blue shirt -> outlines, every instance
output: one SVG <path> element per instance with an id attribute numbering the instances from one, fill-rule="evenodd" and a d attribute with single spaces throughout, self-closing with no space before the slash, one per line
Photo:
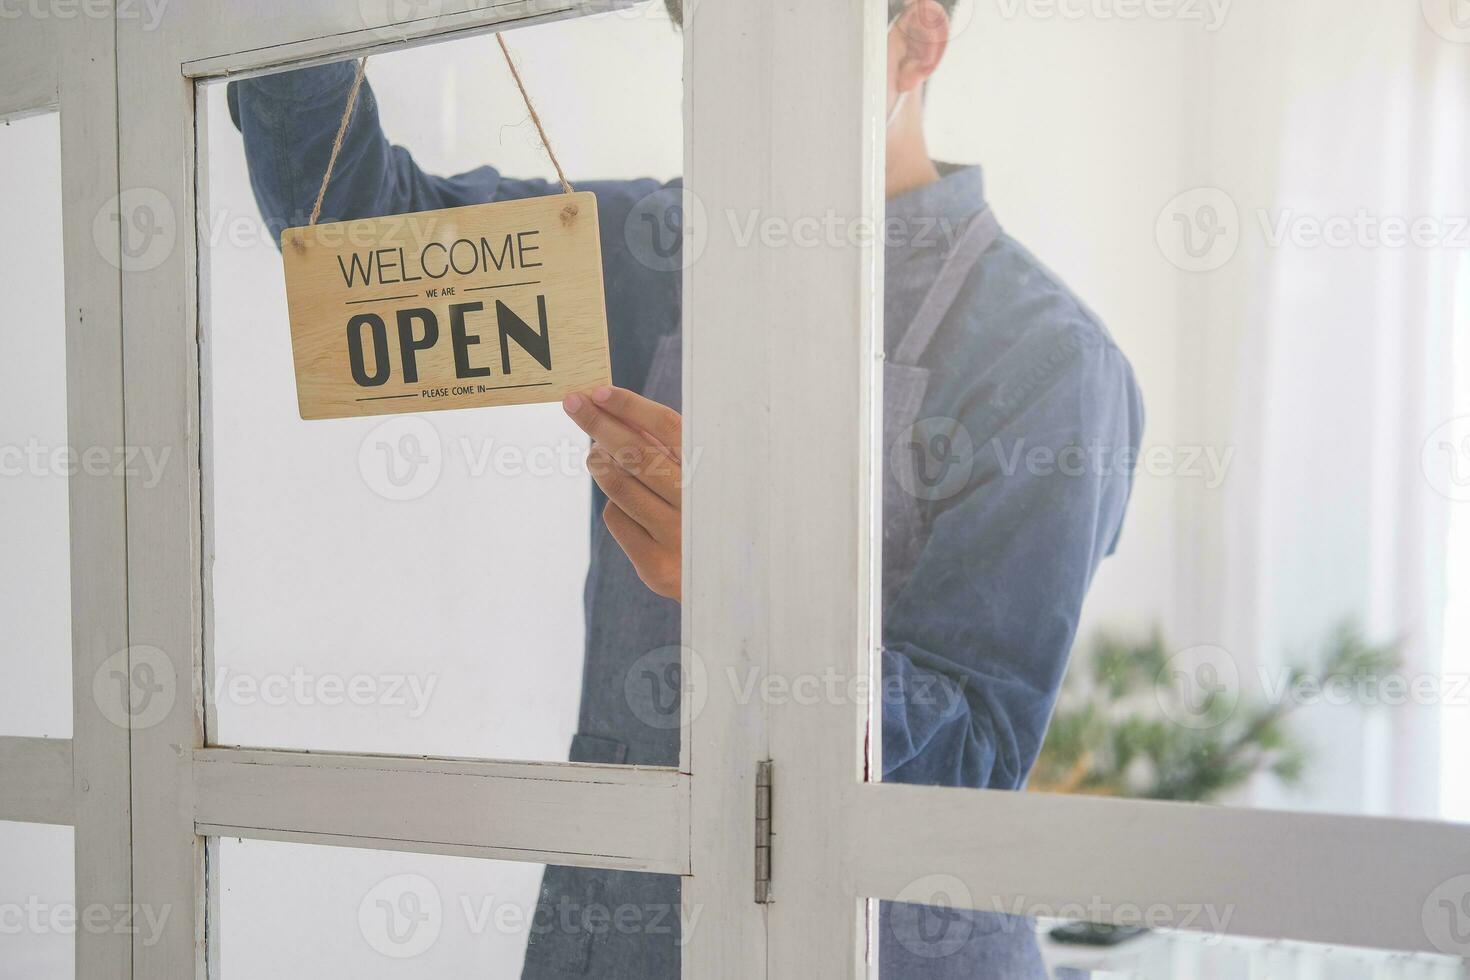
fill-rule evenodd
<path id="1" fill-rule="evenodd" d="M 1098 564 L 1113 549 L 1122 525 L 1143 424 L 1142 400 L 1129 364 L 1096 317 L 1018 243 L 1003 234 L 971 274 L 922 359 L 931 376 L 919 417 L 958 420 L 973 449 L 963 487 L 920 505 L 928 537 L 911 574 L 883 614 L 883 778 L 902 782 L 1019 789 L 1037 756 L 1073 642 L 1083 599 Z M 284 227 L 306 224 L 354 71 L 348 62 L 231 83 L 230 110 L 244 137 L 253 190 L 274 239 Z M 510 179 L 489 165 L 450 178 L 428 175 L 383 136 L 371 87 L 364 85 L 324 201 L 321 222 L 555 194 L 560 188 L 546 181 Z M 680 326 L 680 272 L 631 256 L 623 226 L 634 209 L 678 208 L 677 181 L 574 182 L 598 195 L 614 383 L 641 389 L 659 339 Z M 985 205 L 979 168 L 946 168 L 941 180 L 889 201 L 885 309 L 888 354 L 914 314 L 960 231 Z"/>

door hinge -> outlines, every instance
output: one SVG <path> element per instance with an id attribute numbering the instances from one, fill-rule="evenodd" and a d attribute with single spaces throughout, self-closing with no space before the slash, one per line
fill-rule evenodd
<path id="1" fill-rule="evenodd" d="M 772 796 L 772 761 L 757 762 L 755 796 L 755 834 L 754 901 L 759 904 L 767 904 L 772 901 L 771 894 Z"/>

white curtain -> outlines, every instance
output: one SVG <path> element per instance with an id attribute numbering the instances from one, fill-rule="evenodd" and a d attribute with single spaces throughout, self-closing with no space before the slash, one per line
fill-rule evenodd
<path id="1" fill-rule="evenodd" d="M 1372 640 L 1401 639 L 1407 679 L 1465 670 L 1463 650 L 1446 649 L 1444 630 L 1451 503 L 1429 485 L 1420 462 L 1424 440 L 1456 411 L 1455 338 L 1464 332 L 1466 311 L 1453 301 L 1465 270 L 1470 88 L 1470 47 L 1437 34 L 1419 4 L 1297 0 L 1236 9 L 1220 38 L 1201 41 L 1194 82 L 1203 107 L 1195 168 L 1201 183 L 1225 189 L 1240 207 L 1241 250 L 1228 268 L 1189 283 L 1182 294 L 1201 384 L 1194 423 L 1201 434 L 1237 447 L 1236 463 L 1223 494 L 1199 494 L 1192 507 L 1202 538 L 1212 542 L 1195 584 L 1203 602 L 1196 626 L 1240 654 L 1249 687 L 1294 663 L 1314 663 L 1335 624 L 1354 619 Z M 1434 818 L 1443 812 L 1441 740 L 1463 705 L 1433 704 L 1384 709 L 1320 705 L 1301 709 L 1292 724 L 1313 746 L 1304 788 L 1292 792 L 1260 779 L 1239 802 Z M 1393 242 L 1416 222 L 1429 247 Z M 1342 243 L 1311 244 L 1314 231 Z"/>

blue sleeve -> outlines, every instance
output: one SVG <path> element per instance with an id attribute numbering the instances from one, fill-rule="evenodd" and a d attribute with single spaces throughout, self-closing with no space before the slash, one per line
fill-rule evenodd
<path id="1" fill-rule="evenodd" d="M 1068 658 L 1085 594 L 1099 561 L 1111 551 L 1121 526 L 1143 422 L 1141 399 L 1127 360 L 1095 324 L 1046 324 L 1024 331 L 1013 347 L 946 389 L 939 409 L 962 423 L 974 446 L 973 471 L 958 495 L 932 505 L 930 536 L 911 576 L 885 612 L 882 699 L 884 779 L 900 782 L 1005 789 L 1019 788 L 1036 759 Z"/>
<path id="2" fill-rule="evenodd" d="M 253 192 L 274 240 L 285 227 L 306 224 L 315 201 L 356 69 L 354 61 L 338 63 L 230 82 L 228 97 L 232 119 L 242 133 Z M 382 130 L 377 103 L 370 83 L 365 78 L 324 198 L 321 223 L 553 194 L 561 188 L 542 179 L 518 180 L 506 179 L 494 168 L 487 165 L 454 177 L 425 174 L 405 148 L 391 145 Z"/>

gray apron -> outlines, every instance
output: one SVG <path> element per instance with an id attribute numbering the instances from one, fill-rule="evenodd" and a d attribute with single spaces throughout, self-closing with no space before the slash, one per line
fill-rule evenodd
<path id="1" fill-rule="evenodd" d="M 587 640 L 579 729 L 571 748 L 570 761 L 674 767 L 680 763 L 680 605 L 656 595 L 645 586 L 598 516 L 594 515 L 590 566 L 584 594 Z M 522 975 L 525 980 L 582 975 L 612 980 L 673 980 L 679 976 L 679 878 L 674 876 L 556 867 L 546 868 Z M 905 490 L 904 467 L 916 465 L 911 453 L 891 454 L 892 445 L 918 420 L 931 372 L 918 364 L 977 263 L 1001 232 L 988 208 L 968 224 L 884 368 L 884 478 L 883 599 L 886 607 L 912 573 L 927 538 L 919 498 Z M 682 337 L 675 332 L 660 339 L 642 394 L 681 411 Z M 943 961 L 920 957 L 912 970 L 900 965 L 883 980 L 952 975 L 927 972 Z M 897 944 L 900 951 L 916 942 L 905 929 Z M 891 953 L 885 945 L 883 960 L 887 971 Z M 908 916 L 921 928 L 921 913 Z M 621 929 L 611 924 L 621 921 L 635 926 Z M 885 941 L 895 924 L 885 923 Z"/>

